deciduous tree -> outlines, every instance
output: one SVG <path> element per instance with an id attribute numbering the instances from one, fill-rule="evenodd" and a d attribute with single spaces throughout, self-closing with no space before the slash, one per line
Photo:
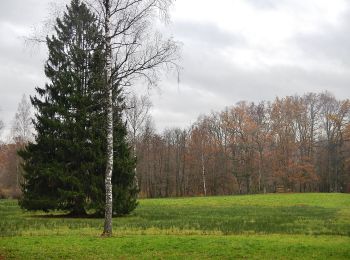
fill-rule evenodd
<path id="1" fill-rule="evenodd" d="M 104 29 L 104 42 L 106 62 L 105 71 L 106 104 L 107 118 L 106 124 L 107 134 L 107 161 L 105 178 L 106 196 L 105 222 L 103 235 L 108 236 L 112 235 L 112 187 L 111 183 L 113 168 L 113 118 L 112 107 L 113 95 L 116 91 L 133 84 L 137 80 L 141 78 L 151 85 L 155 84 L 159 78 L 159 72 L 167 65 L 173 65 L 177 58 L 178 46 L 172 39 L 163 39 L 160 34 L 155 32 L 154 27 L 154 23 L 161 14 L 162 18 L 167 16 L 169 6 L 172 4 L 172 0 L 90 0 L 91 5 L 97 12 Z"/>
<path id="2" fill-rule="evenodd" d="M 32 107 L 30 103 L 27 99 L 25 95 L 23 95 L 21 100 L 19 104 L 18 105 L 17 111 L 13 120 L 12 127 L 12 137 L 13 139 L 16 143 L 25 144 L 33 140 L 33 131 L 32 116 L 33 118 L 32 111 Z"/>

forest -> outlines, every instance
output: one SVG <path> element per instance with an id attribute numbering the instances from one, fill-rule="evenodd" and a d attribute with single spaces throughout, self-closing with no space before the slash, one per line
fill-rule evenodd
<path id="1" fill-rule="evenodd" d="M 277 98 L 272 102 L 263 101 L 257 104 L 243 101 L 222 110 L 199 116 L 196 122 L 187 128 L 172 128 L 158 133 L 150 115 L 151 104 L 148 97 L 134 95 L 127 100 L 128 106 L 124 118 L 128 128 L 128 139 L 137 159 L 137 175 L 140 191 L 140 197 L 147 198 L 163 197 L 198 196 L 283 192 L 350 192 L 350 100 L 338 100 L 330 92 L 323 92 Z M 30 127 L 25 111 L 31 110 L 30 104 L 24 98 L 19 106 L 14 122 L 17 122 L 17 133 L 14 129 L 12 141 L 1 144 L 0 161 L 0 179 L 2 194 L 12 197 L 20 196 L 21 171 L 19 158 L 16 151 L 24 145 L 29 137 Z"/>
<path id="2" fill-rule="evenodd" d="M 350 104 L 349 100 L 337 100 L 329 91 L 319 94 L 313 93 L 277 98 L 272 102 L 263 101 L 257 104 L 246 102 L 240 102 L 233 106 L 201 116 L 187 129 L 174 128 L 166 130 L 161 134 L 156 133 L 152 124 L 146 123 L 136 140 L 137 154 L 137 173 L 143 197 L 156 197 L 268 193 L 279 191 L 284 192 L 350 192 L 350 133 L 349 114 Z"/>

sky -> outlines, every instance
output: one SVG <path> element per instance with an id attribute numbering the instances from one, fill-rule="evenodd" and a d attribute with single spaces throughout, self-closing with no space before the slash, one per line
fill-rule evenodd
<path id="1" fill-rule="evenodd" d="M 148 90 L 144 87 L 135 88 L 139 94 L 148 93 L 151 97 L 153 107 L 151 111 L 156 127 L 159 131 L 169 127 L 187 127 L 196 120 L 199 115 L 221 110 L 243 100 L 257 102 L 295 94 L 301 95 L 308 92 L 321 92 L 327 90 L 340 99 L 350 98 L 350 1 L 342 0 L 210 0 L 177 0 L 171 9 L 171 21 L 166 28 L 168 34 L 181 43 L 182 48 L 180 64 L 182 68 L 179 83 L 174 72 L 164 76 L 156 88 Z M 2 137 L 8 134 L 18 104 L 24 93 L 28 96 L 35 94 L 35 86 L 44 86 L 46 80 L 43 68 L 47 55 L 46 47 L 34 46 L 25 41 L 25 37 L 42 26 L 52 14 L 52 4 L 50 0 L 13 0 L 0 2 L 0 119 L 4 121 L 6 129 Z M 58 5 L 66 0 L 55 1 Z"/>

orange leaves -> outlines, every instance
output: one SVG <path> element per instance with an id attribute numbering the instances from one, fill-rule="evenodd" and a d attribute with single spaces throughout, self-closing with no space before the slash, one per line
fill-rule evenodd
<path id="1" fill-rule="evenodd" d="M 223 194 L 261 192 L 274 192 L 276 185 L 281 185 L 292 191 L 340 191 L 345 182 L 350 181 L 349 171 L 350 167 L 350 141 L 349 100 L 338 101 L 328 93 L 316 94 L 311 93 L 303 96 L 293 96 L 277 99 L 273 102 L 262 102 L 258 104 L 241 102 L 220 112 L 213 112 L 209 115 L 200 117 L 194 125 L 189 129 L 185 145 L 186 151 L 183 157 L 184 163 L 183 171 L 188 181 L 188 194 L 202 193 L 203 171 L 205 175 L 208 194 Z M 174 147 L 178 147 L 175 141 Z"/>

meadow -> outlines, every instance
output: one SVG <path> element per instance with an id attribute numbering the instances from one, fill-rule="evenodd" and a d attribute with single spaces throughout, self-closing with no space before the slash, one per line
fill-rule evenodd
<path id="1" fill-rule="evenodd" d="M 350 194 L 317 194 L 278 194 L 185 198 L 155 199 L 140 199 L 138 208 L 129 216 L 114 218 L 113 222 L 114 234 L 112 238 L 101 238 L 103 220 L 92 218 L 70 218 L 62 216 L 62 212 L 47 214 L 43 212 L 26 212 L 21 210 L 15 200 L 0 200 L 0 259 L 176 259 L 180 258 L 189 259 L 335 259 L 350 259 Z"/>

